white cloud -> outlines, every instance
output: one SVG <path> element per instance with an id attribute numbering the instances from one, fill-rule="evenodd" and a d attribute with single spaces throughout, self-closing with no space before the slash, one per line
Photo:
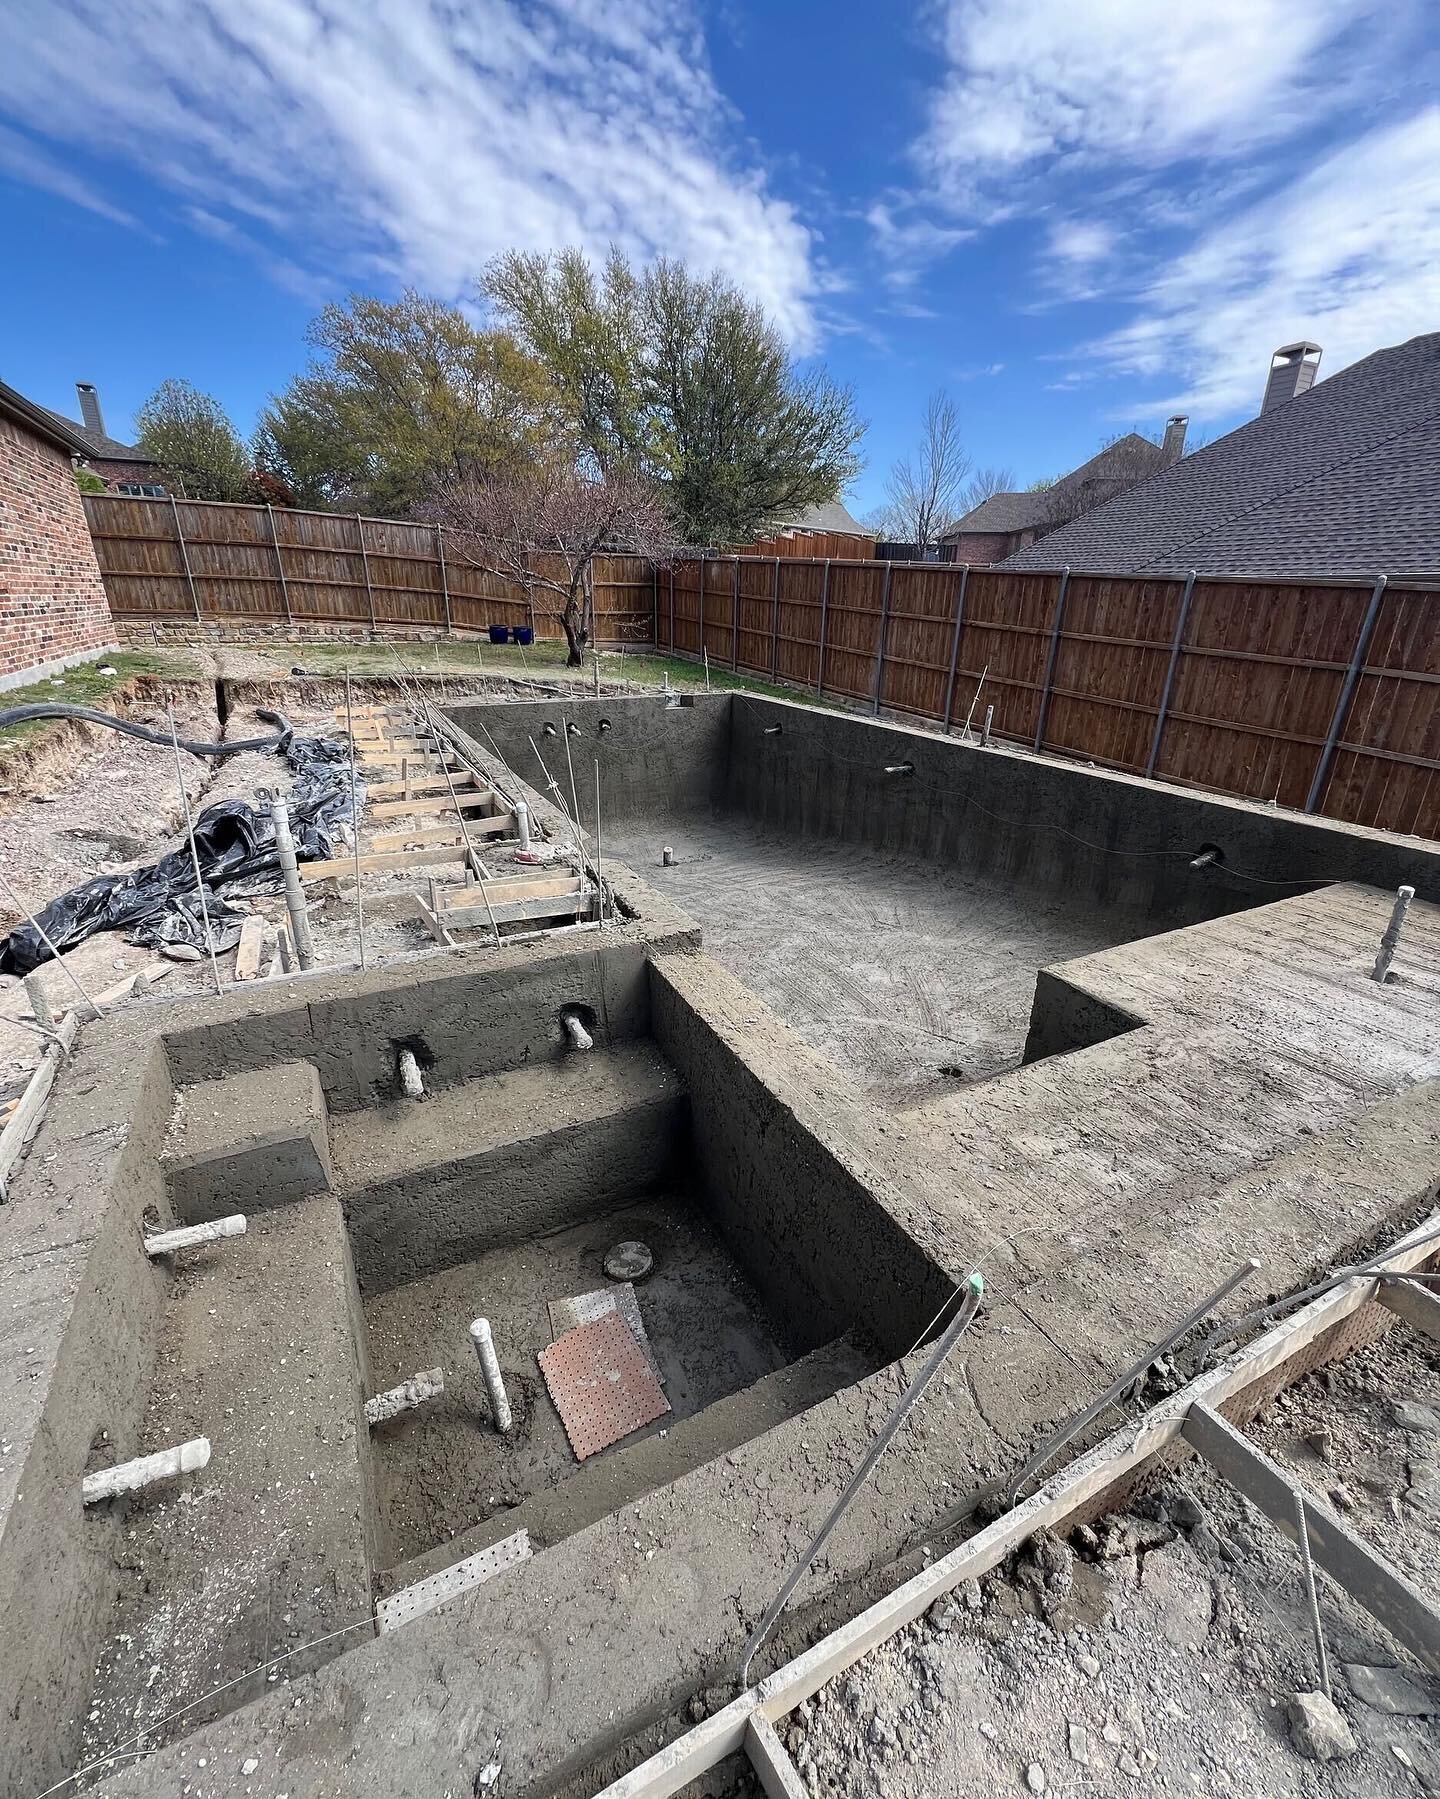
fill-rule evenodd
<path id="1" fill-rule="evenodd" d="M 1307 337 L 1323 345 L 1322 377 L 1385 345 L 1440 328 L 1440 105 L 1374 130 L 1208 232 L 1148 284 L 1134 322 L 1090 346 L 1095 359 L 1112 371 L 1173 384 L 1155 407 L 1219 415 L 1257 409 L 1271 352 L 1281 343 Z"/>
<path id="2" fill-rule="evenodd" d="M 1234 158 L 1289 135 L 1335 104 L 1359 72 L 1319 53 L 1359 20 L 1380 12 L 1377 0 L 1199 0 L 1159 7 L 1154 0 L 950 0 L 943 13 L 942 38 L 948 69 L 916 152 L 938 196 L 969 208 L 987 188 L 1059 159 L 1072 165 L 1160 167 L 1195 156 Z"/>
<path id="3" fill-rule="evenodd" d="M 1082 265 L 1103 260 L 1113 250 L 1118 232 L 1100 221 L 1072 219 L 1053 222 L 1049 236 L 1049 252 L 1052 257 L 1067 264 Z"/>
<path id="4" fill-rule="evenodd" d="M 814 343 L 816 295 L 823 289 L 812 236 L 789 205 L 768 192 L 759 171 L 736 164 L 726 142 L 734 121 L 713 83 L 692 0 L 545 0 L 523 7 L 514 0 L 407 0 L 397 7 L 360 7 L 347 0 L 150 0 L 141 28 L 131 8 L 73 0 L 50 8 L 42 30 L 13 18 L 0 31 L 7 77 L 0 105 L 25 126 L 135 164 L 202 208 L 212 224 L 234 213 L 276 234 L 275 255 L 298 259 L 339 286 L 382 275 L 457 296 L 489 256 L 508 247 L 546 249 L 574 243 L 600 254 L 611 241 L 642 261 L 661 250 L 726 272 L 765 306 L 798 349 Z"/>
<path id="5" fill-rule="evenodd" d="M 977 234 L 973 229 L 941 224 L 918 216 L 907 216 L 903 201 L 899 206 L 877 200 L 865 214 L 881 256 L 888 265 L 883 278 L 890 287 L 907 287 L 932 263 Z"/>
<path id="6" fill-rule="evenodd" d="M 89 184 L 58 163 L 30 140 L 0 124 L 0 172 L 27 185 L 36 187 L 118 224 L 133 227 L 136 223 L 130 214 L 110 203 Z"/>

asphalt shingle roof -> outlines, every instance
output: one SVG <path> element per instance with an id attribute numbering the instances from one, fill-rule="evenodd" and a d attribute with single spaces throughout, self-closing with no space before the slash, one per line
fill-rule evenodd
<path id="1" fill-rule="evenodd" d="M 1440 332 L 1374 353 L 1007 558 L 1005 567 L 1056 568 L 1112 573 L 1185 572 L 1286 575 L 1405 573 L 1440 574 Z"/>
<path id="2" fill-rule="evenodd" d="M 839 499 L 810 506 L 794 517 L 778 522 L 773 529 L 792 529 L 834 533 L 846 533 L 862 536 L 872 535 L 849 512 Z"/>
<path id="3" fill-rule="evenodd" d="M 84 425 L 48 408 L 40 408 L 58 425 L 83 442 L 89 454 L 110 459 L 126 459 L 145 462 L 152 460 L 136 446 L 125 444 L 103 433 L 93 432 Z"/>
<path id="4" fill-rule="evenodd" d="M 1129 433 L 1044 489 L 1019 492 L 1006 490 L 992 494 L 948 529 L 941 541 L 969 532 L 1011 532 L 1044 526 L 1068 492 L 1094 490 L 1092 505 L 1104 499 L 1106 486 L 1122 479 L 1133 479 L 1137 471 L 1163 466 L 1165 453 L 1162 447 L 1135 433 Z"/>

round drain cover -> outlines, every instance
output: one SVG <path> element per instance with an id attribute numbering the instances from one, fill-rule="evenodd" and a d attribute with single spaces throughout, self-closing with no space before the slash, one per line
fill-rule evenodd
<path id="1" fill-rule="evenodd" d="M 627 1240 L 617 1244 L 606 1254 L 603 1264 L 605 1275 L 618 1282 L 634 1282 L 642 1280 L 651 1273 L 653 1266 L 653 1257 L 648 1247 L 639 1241 Z"/>

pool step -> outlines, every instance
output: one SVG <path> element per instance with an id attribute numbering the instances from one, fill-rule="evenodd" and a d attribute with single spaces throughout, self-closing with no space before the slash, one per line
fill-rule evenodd
<path id="1" fill-rule="evenodd" d="M 558 1485 L 532 1494 L 517 1506 L 502 1510 L 435 1548 L 377 1575 L 377 1591 L 388 1594 L 438 1572 L 452 1563 L 526 1528 L 535 1552 L 571 1536 L 645 1494 L 661 1488 L 873 1374 L 877 1359 L 849 1332 L 738 1391 L 677 1422 L 661 1419 L 659 1428 L 584 1464 Z"/>
<path id="2" fill-rule="evenodd" d="M 161 1159 L 176 1216 L 184 1225 L 206 1222 L 238 1211 L 248 1215 L 328 1188 L 331 1176 L 326 1104 L 315 1065 L 297 1060 L 190 1086 L 179 1091 Z"/>
<path id="3" fill-rule="evenodd" d="M 380 1292 L 477 1258 L 488 1250 L 564 1228 L 666 1182 L 677 1164 L 686 1129 L 686 1093 L 677 1073 L 649 1041 L 562 1057 L 443 1088 L 423 1100 L 404 1100 L 331 1118 L 330 1135 L 336 1190 L 344 1205 L 361 1286 L 368 1293 Z"/>

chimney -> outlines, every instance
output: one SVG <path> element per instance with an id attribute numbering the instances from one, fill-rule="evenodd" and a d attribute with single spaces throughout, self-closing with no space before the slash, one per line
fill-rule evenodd
<path id="1" fill-rule="evenodd" d="M 1262 414 L 1305 393 L 1314 383 L 1322 351 L 1319 344 L 1304 340 L 1281 346 L 1273 354 L 1261 410 Z"/>
<path id="2" fill-rule="evenodd" d="M 76 382 L 76 391 L 79 399 L 84 429 L 103 437 L 107 435 L 95 386 L 87 382 Z"/>
<path id="3" fill-rule="evenodd" d="M 1162 446 L 1163 462 L 1168 467 L 1183 457 L 1188 421 L 1187 415 L 1175 415 L 1167 420 Z"/>

